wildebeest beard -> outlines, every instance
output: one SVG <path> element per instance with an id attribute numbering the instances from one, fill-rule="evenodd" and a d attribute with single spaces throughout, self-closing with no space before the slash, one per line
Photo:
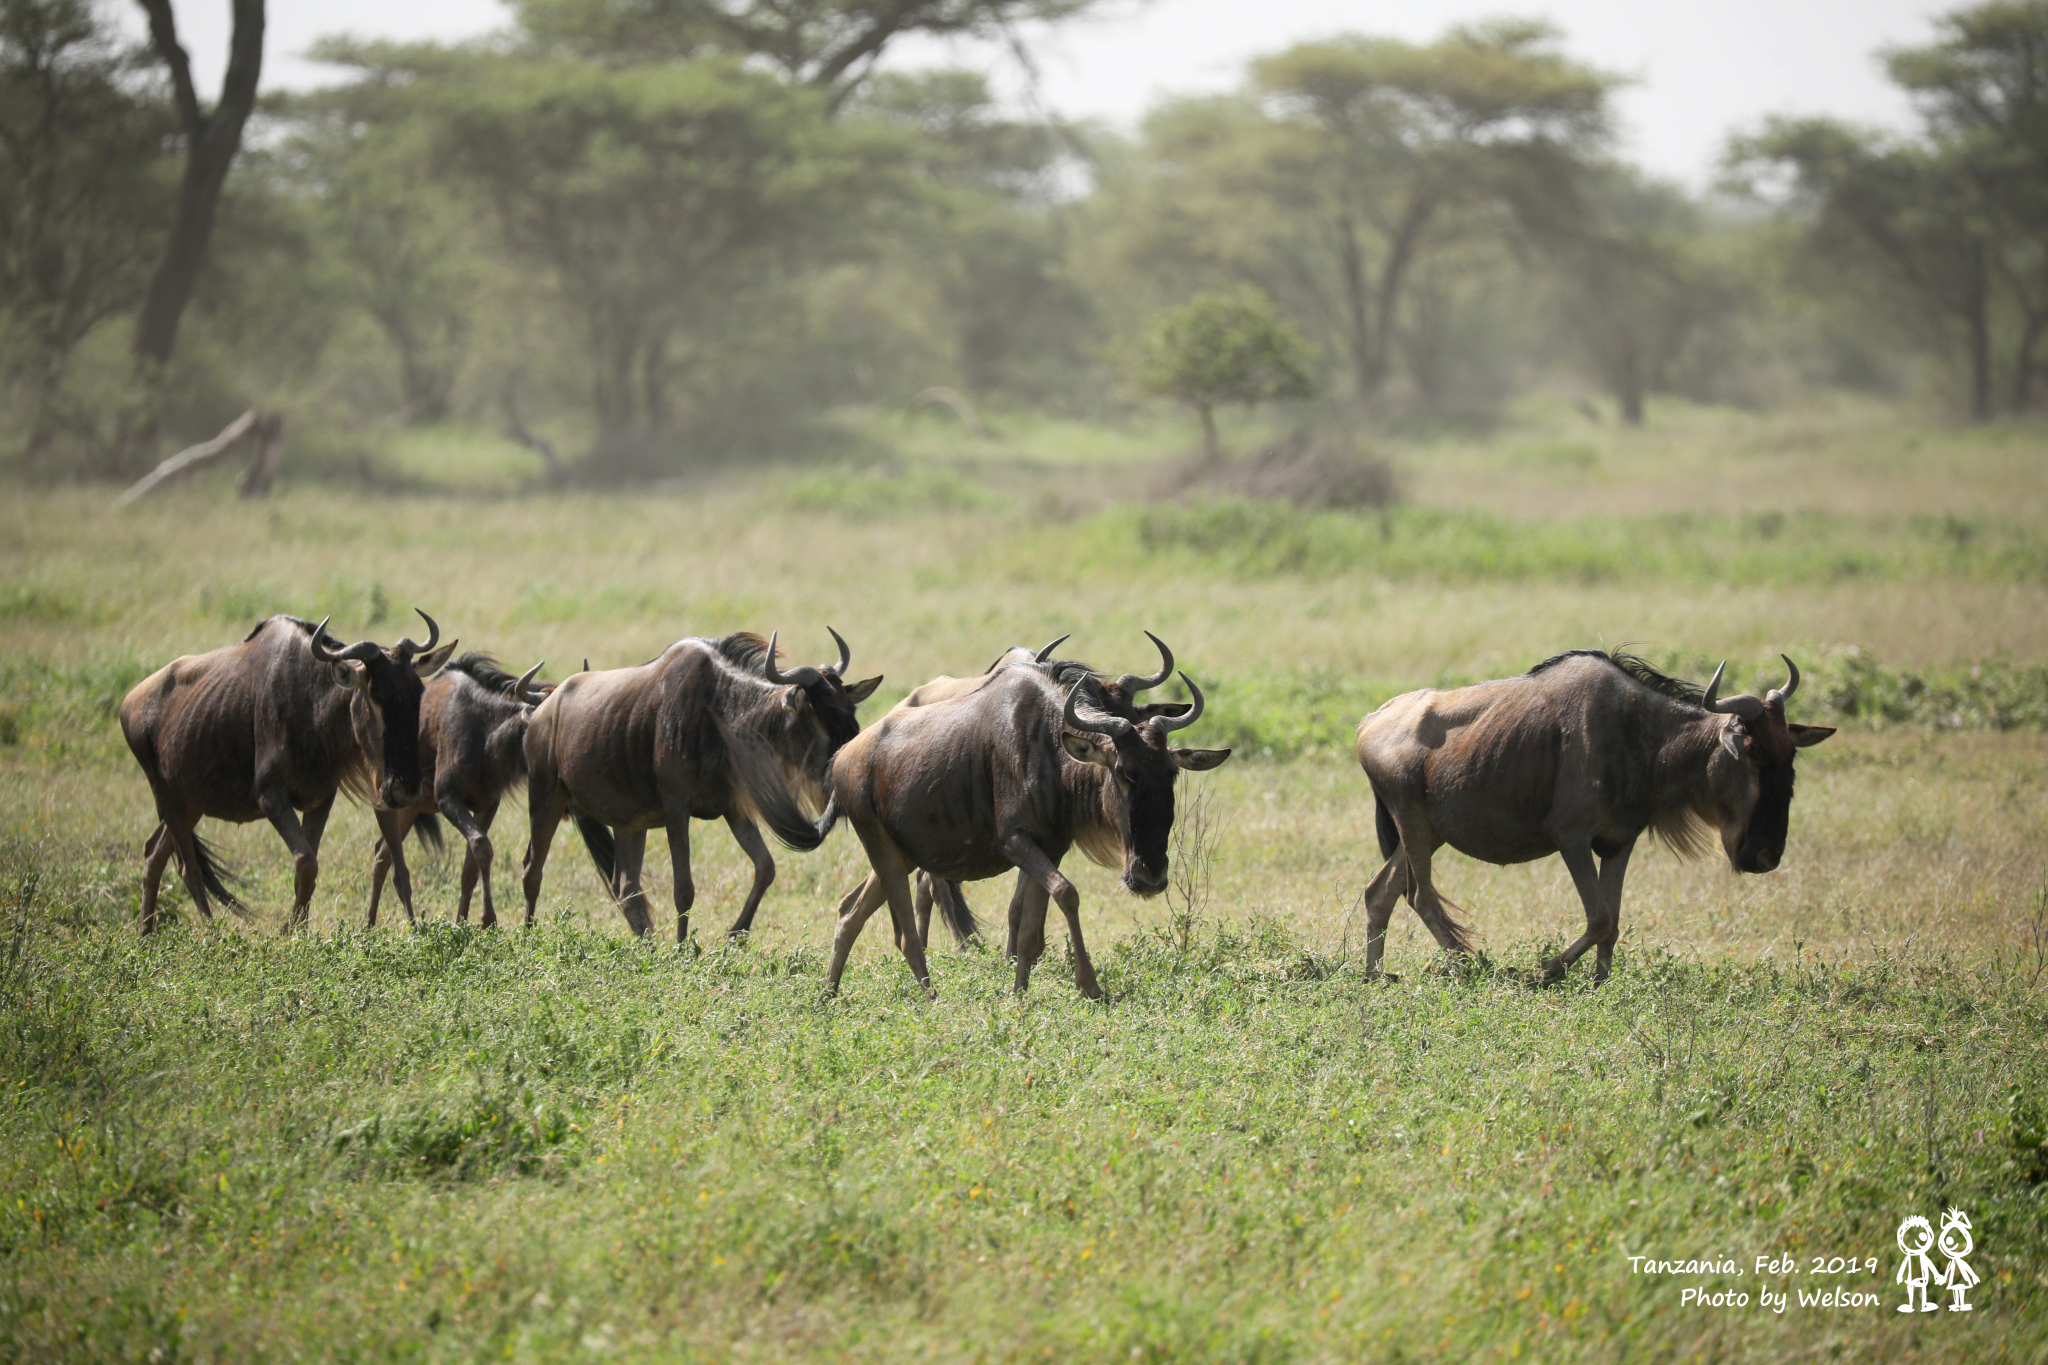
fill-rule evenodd
<path id="1" fill-rule="evenodd" d="M 380 650 L 359 662 L 369 683 L 364 695 L 350 695 L 347 706 L 376 704 L 383 722 L 382 751 L 375 765 L 350 736 L 350 755 L 340 774 L 340 787 L 366 804 L 399 807 L 411 804 L 420 797 L 423 782 L 418 734 L 424 686 L 410 659 L 395 661 L 392 650 Z M 316 623 L 295 617 L 285 618 L 329 649 L 341 649 L 344 643 Z M 244 640 L 255 637 L 265 623 L 260 623 Z"/>
<path id="2" fill-rule="evenodd" d="M 1760 764 L 1758 773 L 1759 795 L 1738 850 L 1738 867 L 1745 872 L 1770 872 L 1779 865 L 1788 835 L 1790 803 L 1794 787 L 1794 767 L 1792 757 L 1788 756 Z"/>

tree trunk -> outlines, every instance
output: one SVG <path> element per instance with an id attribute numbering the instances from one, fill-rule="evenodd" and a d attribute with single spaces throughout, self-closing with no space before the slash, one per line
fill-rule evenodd
<path id="1" fill-rule="evenodd" d="M 2015 414 L 2025 414 L 2032 405 L 2032 383 L 2036 367 L 2035 352 L 2043 331 L 2048 329 L 2048 311 L 2029 311 L 2026 315 L 2022 334 L 2016 346 L 2012 390 L 2012 407 Z"/>
<path id="2" fill-rule="evenodd" d="M 1611 378 L 1621 420 L 1628 426 L 1639 427 L 1644 423 L 1644 382 L 1640 348 L 1631 328 L 1620 326 L 1612 340 L 1612 357 Z"/>
<path id="3" fill-rule="evenodd" d="M 1216 425 L 1213 414 L 1213 406 L 1209 404 L 1200 404 L 1198 410 L 1203 428 L 1205 453 L 1209 461 L 1214 462 L 1220 461 L 1222 453 Z"/>
<path id="4" fill-rule="evenodd" d="M 1963 310 L 1969 335 L 1971 378 L 1971 398 L 1970 409 L 1972 420 L 1982 422 L 1991 420 L 1993 413 L 1993 394 L 1988 273 L 1982 243 L 1977 243 L 1972 251 Z"/>
<path id="5" fill-rule="evenodd" d="M 225 179 L 240 146 L 243 128 L 255 102 L 261 65 L 265 14 L 264 0 L 231 0 L 234 19 L 229 61 L 217 106 L 209 113 L 200 110 L 185 51 L 178 42 L 170 0 L 138 0 L 149 19 L 153 47 L 169 69 L 186 143 L 186 164 L 169 238 L 138 317 L 132 344 L 133 354 L 146 365 L 160 370 L 171 358 L 182 313 L 189 301 L 203 265 Z"/>

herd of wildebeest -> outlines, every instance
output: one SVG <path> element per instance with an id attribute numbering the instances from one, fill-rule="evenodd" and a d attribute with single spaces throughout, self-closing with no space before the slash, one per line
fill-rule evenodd
<path id="1" fill-rule="evenodd" d="M 1081 931 L 1078 891 L 1058 867 L 1071 848 L 1112 869 L 1140 897 L 1166 890 L 1176 777 L 1223 764 L 1231 750 L 1174 748 L 1170 737 L 1201 720 L 1203 692 L 1182 672 L 1191 701 L 1139 702 L 1175 672 L 1172 651 L 1154 635 L 1159 671 L 1109 678 L 1046 647 L 1009 649 L 979 675 L 930 680 L 864 731 L 855 713 L 883 679 L 846 680 L 851 651 L 835 630 L 836 663 L 782 667 L 774 634 L 681 639 L 646 664 L 539 682 L 539 664 L 515 678 L 483 653 L 463 656 L 423 611 L 429 640 L 344 644 L 321 624 L 281 614 L 259 624 L 241 643 L 175 660 L 134 687 L 119 709 L 123 733 L 149 781 L 160 821 L 145 847 L 140 929 L 154 931 L 162 874 L 171 858 L 202 915 L 215 899 L 242 910 L 218 857 L 196 833 L 198 820 L 270 821 L 295 856 L 294 927 L 307 920 L 324 829 L 339 791 L 371 804 L 379 828 L 367 917 L 373 926 L 387 875 L 412 920 L 407 833 L 438 844 L 443 818 L 466 840 L 458 919 L 466 921 L 480 880 L 483 925 L 495 925 L 490 828 L 505 794 L 525 783 L 531 834 L 523 869 L 525 922 L 531 926 L 556 830 L 569 816 L 634 933 L 652 928 L 641 873 L 648 830 L 667 830 L 680 945 L 693 903 L 688 821 L 721 818 L 754 865 L 753 882 L 730 934 L 747 934 L 776 870 L 760 822 L 792 850 L 815 850 L 841 818 L 854 826 L 872 870 L 840 903 L 828 978 L 835 991 L 862 925 L 887 900 L 897 943 L 918 983 L 930 989 L 925 950 L 933 905 L 963 944 L 978 931 L 959 884 L 1017 871 L 1006 939 L 1020 993 L 1042 952 L 1048 902 L 1065 914 L 1080 991 L 1101 995 Z M 1785 719 L 1800 673 L 1763 695 L 1720 696 L 1723 665 L 1704 689 L 1664 675 L 1628 654 L 1575 649 L 1513 678 L 1399 695 L 1362 719 L 1356 750 L 1373 792 L 1382 866 L 1367 887 L 1367 973 L 1378 973 L 1394 903 L 1404 896 L 1444 951 L 1466 953 L 1470 943 L 1430 881 L 1430 855 L 1444 844 L 1494 864 L 1561 855 L 1585 906 L 1586 933 L 1543 967 L 1552 980 L 1593 947 L 1598 981 L 1609 974 L 1625 871 L 1637 838 L 1651 830 L 1682 855 L 1698 855 L 1717 832 L 1729 863 L 1740 872 L 1773 871 L 1786 841 L 1795 752 L 1834 733 Z"/>

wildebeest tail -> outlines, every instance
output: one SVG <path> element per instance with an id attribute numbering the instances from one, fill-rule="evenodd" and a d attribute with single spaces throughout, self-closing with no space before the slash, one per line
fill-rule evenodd
<path id="1" fill-rule="evenodd" d="M 216 849 L 207 841 L 193 833 L 191 839 L 197 870 L 202 884 L 210 896 L 244 919 L 249 918 L 251 912 L 230 888 L 242 884 L 243 879 L 224 863 Z"/>
<path id="2" fill-rule="evenodd" d="M 444 833 L 439 818 L 433 814 L 429 813 L 418 816 L 411 830 L 420 844 L 438 853 L 445 848 Z"/>
<path id="3" fill-rule="evenodd" d="M 1375 790 L 1375 818 L 1380 850 L 1383 858 L 1391 858 L 1400 846 L 1400 836 L 1398 828 L 1385 803 Z"/>
<path id="4" fill-rule="evenodd" d="M 934 897 L 941 914 L 957 941 L 963 944 L 980 934 L 979 925 L 957 883 L 949 883 L 934 877 Z"/>
<path id="5" fill-rule="evenodd" d="M 594 864 L 609 893 L 616 895 L 616 840 L 610 828 L 596 819 L 585 816 L 576 816 L 576 825 Z"/>

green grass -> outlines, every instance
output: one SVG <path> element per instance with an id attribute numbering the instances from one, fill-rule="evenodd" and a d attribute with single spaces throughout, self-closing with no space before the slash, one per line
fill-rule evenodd
<path id="1" fill-rule="evenodd" d="M 1767 416 L 1668 406 L 1635 433 L 1535 402 L 1502 431 L 1387 440 L 1411 500 L 1381 517 L 1148 499 L 1145 480 L 1191 438 L 1165 414 L 1117 430 L 986 415 L 997 437 L 975 443 L 944 415 L 849 417 L 895 465 L 789 467 L 633 494 L 539 491 L 527 455 L 453 428 L 407 434 L 378 460 L 410 497 L 299 483 L 256 505 L 202 482 L 115 514 L 110 489 L 7 489 L 0 522 L 0 1358 L 29 1360 L 934 1359 L 1234 1360 L 2048 1359 L 2048 1123 L 2048 604 L 2039 431 L 1956 432 L 1856 405 Z M 417 603 L 470 646 L 563 671 L 639 662 L 679 635 L 777 629 L 800 659 L 829 658 L 831 623 L 885 682 L 864 720 L 932 674 L 977 671 L 1002 647 L 1076 631 L 1070 650 L 1113 672 L 1154 665 L 1142 628 L 1167 638 L 1211 707 L 1187 742 L 1238 753 L 1180 790 L 1180 868 L 1206 870 L 1163 903 L 1120 895 L 1108 873 L 1070 861 L 1109 1005 L 1078 999 L 1060 934 L 1023 1002 L 994 952 L 935 953 L 936 1001 L 916 993 L 885 931 L 870 927 L 836 1001 L 821 990 L 832 908 L 865 867 L 850 837 L 781 865 L 751 945 L 722 944 L 750 869 L 721 830 L 694 839 L 701 953 L 629 941 L 574 843 L 557 847 L 533 934 L 455 929 L 455 860 L 415 862 L 423 931 L 362 930 L 372 824 L 348 807 L 330 825 L 309 935 L 281 936 L 291 862 L 267 826 L 206 827 L 247 880 L 254 918 L 201 925 L 171 889 L 172 930 L 144 943 L 132 931 L 149 798 L 112 720 L 122 693 L 172 656 L 232 642 L 268 612 L 327 613 L 349 637 L 398 635 Z M 1360 979 L 1358 892 L 1378 865 L 1369 798 L 1348 747 L 1358 717 L 1395 692 L 1509 674 L 1564 648 L 1628 643 L 1681 675 L 1775 685 L 1785 650 L 1807 673 L 1793 718 L 1844 730 L 1803 757 L 1785 868 L 1756 878 L 1645 846 L 1632 866 L 1615 978 L 1531 990 L 1527 970 L 1578 932 L 1582 914 L 1556 860 L 1498 869 L 1445 852 L 1436 869 L 1485 953 L 1449 975 L 1406 910 L 1387 946 L 1398 984 Z M 1976 1224 L 1977 1313 L 1897 1315 L 1895 1226 L 1953 1203 Z M 1694 1308 L 1684 1288 L 1876 1291 L 1875 1310 Z M 1631 1275 L 1639 1256 L 1732 1258 L 1742 1277 Z M 498 890 L 514 899 L 525 814 L 514 801 L 497 822 Z M 983 920 L 1000 917 L 1006 886 L 970 888 Z M 647 891 L 667 905 L 667 860 L 653 849 Z"/>
<path id="2" fill-rule="evenodd" d="M 1196 918 L 1119 940 L 1100 960 L 1110 1006 L 1077 1004 L 1052 959 L 1033 998 L 1017 1003 L 990 953 L 940 959 L 938 1001 L 922 1001 L 897 962 L 870 962 L 826 1001 L 818 950 L 714 949 L 697 959 L 556 922 L 528 936 L 456 930 L 276 938 L 182 928 L 155 943 L 33 901 L 15 865 L 0 1072 L 5 1081 L 0 1336 L 14 1359 L 549 1358 L 605 1347 L 629 1358 L 719 1357 L 739 1342 L 774 1356 L 1142 1359 L 1597 1359 L 1794 1352 L 1813 1342 L 1854 1342 L 1859 1357 L 2035 1358 L 2048 1245 L 2036 1109 L 2048 1095 L 2039 958 L 1968 967 L 1932 956 L 1715 966 L 1652 947 L 1629 952 L 1608 988 L 1532 992 L 1505 970 L 1373 985 L 1269 921 L 1240 930 Z M 1891 1230 L 1904 1210 L 1971 1212 L 1983 1312 L 1922 1324 L 1890 1313 Z M 1853 1314 L 1681 1308 L 1682 1288 L 1872 1290 L 1885 1307 Z M 1740 1264 L 1744 1276 L 1632 1276 L 1628 1255 L 1688 1258 L 1705 1250 Z M 1812 1257 L 1878 1257 L 1878 1272 L 1812 1274 Z M 1790 1254 L 1798 1273 L 1758 1276 L 1755 1258 Z"/>

